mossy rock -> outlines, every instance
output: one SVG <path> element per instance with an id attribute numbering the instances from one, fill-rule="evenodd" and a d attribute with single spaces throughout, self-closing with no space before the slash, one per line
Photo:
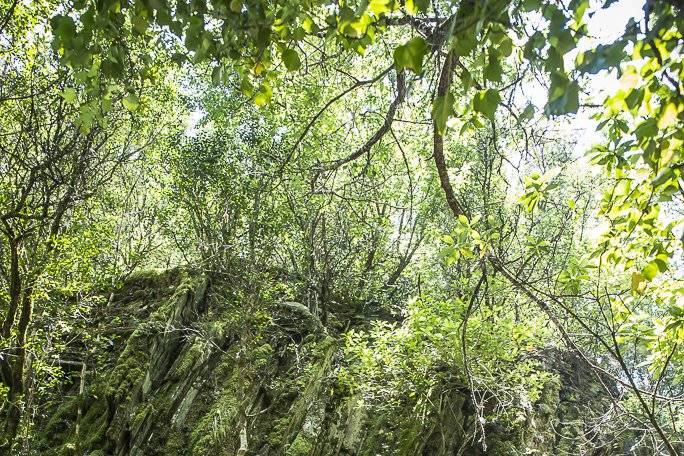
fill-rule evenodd
<path id="1" fill-rule="evenodd" d="M 295 439 L 288 447 L 285 453 L 286 456 L 306 456 L 311 454 L 314 448 L 314 445 L 311 438 L 307 437 L 300 433 Z"/>

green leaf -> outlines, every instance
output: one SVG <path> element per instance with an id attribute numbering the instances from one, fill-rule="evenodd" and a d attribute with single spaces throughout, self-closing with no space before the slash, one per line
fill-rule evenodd
<path id="1" fill-rule="evenodd" d="M 61 93 L 61 95 L 66 102 L 70 104 L 73 104 L 76 100 L 77 94 L 75 89 L 73 88 L 65 88 Z"/>
<path id="2" fill-rule="evenodd" d="M 675 124 L 677 120 L 677 116 L 679 112 L 677 105 L 673 102 L 669 102 L 661 110 L 660 115 L 657 122 L 657 127 L 660 129 L 664 129 L 669 127 Z"/>
<path id="3" fill-rule="evenodd" d="M 139 99 L 136 95 L 131 93 L 125 98 L 122 101 L 123 106 L 129 111 L 132 112 L 138 109 L 139 105 Z"/>
<path id="4" fill-rule="evenodd" d="M 402 69 L 407 68 L 419 75 L 422 71 L 423 60 L 428 51 L 428 46 L 424 39 L 420 37 L 417 37 L 410 40 L 405 44 L 397 47 L 394 52 L 394 61 L 397 69 Z"/>
<path id="5" fill-rule="evenodd" d="M 253 95 L 254 91 L 254 87 L 250 80 L 246 77 L 242 77 L 244 78 L 241 80 L 240 89 L 241 93 L 245 96 L 250 97 Z"/>
<path id="6" fill-rule="evenodd" d="M 294 49 L 287 48 L 282 51 L 282 58 L 285 65 L 288 71 L 298 71 L 301 67 L 301 62 L 300 58 L 298 54 Z"/>
<path id="7" fill-rule="evenodd" d="M 555 47 L 549 47 L 546 58 L 544 62 L 544 68 L 547 72 L 551 73 L 556 72 L 560 72 L 564 71 L 564 59 L 562 55 L 558 51 Z"/>
<path id="8" fill-rule="evenodd" d="M 649 280 L 649 281 L 653 279 L 657 275 L 659 271 L 659 267 L 655 261 L 650 261 L 644 268 L 641 273 L 644 279 Z"/>
<path id="9" fill-rule="evenodd" d="M 490 120 L 494 120 L 496 110 L 501 100 L 499 93 L 493 89 L 488 89 L 485 91 L 481 91 L 476 94 L 473 100 L 473 107 L 475 111 L 481 113 Z"/>
<path id="10" fill-rule="evenodd" d="M 599 45 L 594 49 L 589 50 L 583 53 L 578 54 L 576 58 L 576 65 L 577 69 L 583 72 L 591 74 L 595 74 L 604 69 L 608 69 L 619 66 L 620 62 L 624 59 L 626 55 L 624 49 L 626 45 L 626 41 L 619 41 L 609 45 Z"/>
<path id="11" fill-rule="evenodd" d="M 567 30 L 561 30 L 556 33 L 549 36 L 548 40 L 551 45 L 555 48 L 560 55 L 563 55 L 572 49 L 575 48 L 576 44 L 571 33 Z"/>
<path id="12" fill-rule="evenodd" d="M 242 0 L 232 0 L 230 4 L 230 8 L 233 13 L 240 13 L 242 10 L 243 4 Z"/>
<path id="13" fill-rule="evenodd" d="M 579 87 L 577 81 L 572 81 L 563 73 L 555 72 L 551 74 L 551 86 L 549 90 L 549 98 L 545 109 L 548 115 L 560 115 L 568 113 L 576 113 L 579 107 Z"/>
<path id="14" fill-rule="evenodd" d="M 434 100 L 432 112 L 432 117 L 435 123 L 437 130 L 440 135 L 443 135 L 446 129 L 446 124 L 449 117 L 455 115 L 454 106 L 454 96 L 450 93 L 448 93 L 444 96 L 438 97 Z"/>
<path id="15" fill-rule="evenodd" d="M 461 56 L 467 56 L 474 50 L 478 43 L 476 35 L 474 30 L 471 28 L 455 35 L 452 41 L 452 48 L 456 55 Z"/>
<path id="16" fill-rule="evenodd" d="M 635 272 L 632 274 L 631 281 L 631 289 L 632 293 L 639 294 L 643 292 L 643 288 L 641 284 L 645 282 L 645 280 L 641 273 Z"/>
<path id="17" fill-rule="evenodd" d="M 652 118 L 648 118 L 639 124 L 635 130 L 634 133 L 638 141 L 640 142 L 643 140 L 648 139 L 655 136 L 658 132 L 658 128 L 656 124 L 656 120 Z"/>
<path id="18" fill-rule="evenodd" d="M 486 79 L 493 82 L 501 82 L 503 70 L 500 61 L 499 55 L 497 51 L 491 48 L 489 50 L 488 62 L 487 66 L 483 69 L 483 74 Z"/>
<path id="19" fill-rule="evenodd" d="M 538 9 L 542 6 L 539 0 L 523 0 L 522 5 L 522 9 L 526 12 L 530 12 Z"/>
<path id="20" fill-rule="evenodd" d="M 504 57 L 508 57 L 512 54 L 513 46 L 513 42 L 511 38 L 507 36 L 505 36 L 501 41 L 498 46 L 498 50 L 500 55 Z"/>
<path id="21" fill-rule="evenodd" d="M 263 82 L 260 87 L 254 98 L 255 105 L 262 107 L 269 103 L 272 97 L 272 88 L 265 82 Z"/>
<path id="22" fill-rule="evenodd" d="M 218 85 L 222 82 L 223 78 L 223 68 L 220 64 L 212 70 L 212 82 L 214 85 Z"/>
<path id="23" fill-rule="evenodd" d="M 102 109 L 105 113 L 108 112 L 111 108 L 112 101 L 111 98 L 107 97 L 105 97 L 102 99 L 102 103 L 101 105 Z"/>
<path id="24" fill-rule="evenodd" d="M 543 16 L 550 22 L 549 27 L 552 36 L 563 30 L 565 30 L 567 19 L 565 15 L 559 7 L 553 4 L 547 4 L 543 11 Z"/>
<path id="25" fill-rule="evenodd" d="M 628 97 L 625 97 L 625 102 L 629 109 L 637 109 L 642 104 L 643 100 L 645 94 L 643 89 L 634 89 L 629 91 Z"/>
<path id="26" fill-rule="evenodd" d="M 652 182 L 652 185 L 655 187 L 661 186 L 672 179 L 676 177 L 674 171 L 671 167 L 665 167 L 656 177 Z"/>
<path id="27" fill-rule="evenodd" d="M 410 15 L 415 15 L 421 12 L 426 12 L 430 5 L 430 0 L 407 0 L 405 4 L 407 10 Z"/>
<path id="28" fill-rule="evenodd" d="M 67 41 L 73 38 L 76 32 L 76 26 L 72 18 L 67 16 L 61 15 L 57 15 L 50 20 L 54 35 L 60 39 L 60 40 Z"/>
<path id="29" fill-rule="evenodd" d="M 394 10 L 396 6 L 395 0 L 371 0 L 369 5 L 369 9 L 377 16 L 388 13 Z"/>
<path id="30" fill-rule="evenodd" d="M 519 122 L 523 122 L 529 120 L 533 118 L 536 110 L 535 106 L 531 103 L 528 103 L 528 104 L 518 118 Z"/>
<path id="31" fill-rule="evenodd" d="M 147 18 L 144 17 L 140 15 L 136 15 L 131 21 L 135 31 L 142 35 L 146 32 L 149 26 L 149 22 L 148 22 Z"/>

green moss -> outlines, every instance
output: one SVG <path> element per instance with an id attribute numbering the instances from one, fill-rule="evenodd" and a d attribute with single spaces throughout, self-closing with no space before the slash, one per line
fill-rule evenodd
<path id="1" fill-rule="evenodd" d="M 522 451 L 514 442 L 498 439 L 494 439 L 488 442 L 487 454 L 493 456 L 517 456 L 522 455 L 528 453 L 526 451 Z"/>
<path id="2" fill-rule="evenodd" d="M 305 456 L 310 455 L 314 448 L 314 445 L 309 437 L 305 437 L 301 432 L 289 446 L 286 452 L 286 456 Z"/>
<path id="3" fill-rule="evenodd" d="M 149 359 L 149 340 L 146 332 L 146 328 L 137 328 L 130 337 L 114 369 L 108 379 L 106 392 L 108 396 L 113 397 L 117 403 L 126 402 L 130 397 L 131 392 L 136 390 L 135 386 L 140 384 L 146 370 Z"/>
<path id="4" fill-rule="evenodd" d="M 417 396 L 402 396 L 383 402 L 338 382 L 336 374 L 341 365 L 355 363 L 351 356 L 341 362 L 337 355 L 342 341 L 317 333 L 307 333 L 302 342 L 293 342 L 290 331 L 269 322 L 269 318 L 246 317 L 237 297 L 227 305 L 225 295 L 214 292 L 209 310 L 199 318 L 186 305 L 190 291 L 197 290 L 198 280 L 185 276 L 171 297 L 155 303 L 153 312 L 131 333 L 115 363 L 111 358 L 92 383 L 80 425 L 79 450 L 104 456 L 108 435 L 116 439 L 128 429 L 140 453 L 172 455 L 234 455 L 240 442 L 241 413 L 249 413 L 248 441 L 251 452 L 262 451 L 268 443 L 269 453 L 299 456 L 352 453 L 364 456 L 433 454 L 439 456 L 463 450 L 463 454 L 482 454 L 477 443 L 466 439 L 476 427 L 473 407 L 468 404 L 468 393 L 438 377 Z M 503 410 L 486 411 L 487 455 L 497 456 L 578 454 L 586 392 L 600 395 L 589 382 L 586 388 L 569 387 L 566 375 L 551 374 L 536 366 L 529 368 L 537 377 L 518 392 L 520 400 Z M 46 441 L 58 441 L 69 456 L 76 451 L 73 429 L 78 401 L 69 399 L 54 412 L 45 426 Z M 203 337 L 188 341 L 163 332 L 168 324 L 191 326 L 201 331 Z M 231 345 L 225 352 L 206 342 L 205 335 L 213 341 L 230 341 L 248 332 L 251 339 Z M 162 360 L 164 371 L 151 372 L 150 364 Z M 169 362 L 174 362 L 171 372 L 164 370 Z"/>
<path id="5" fill-rule="evenodd" d="M 70 430 L 72 422 L 76 415 L 78 406 L 78 399 L 74 397 L 64 401 L 50 417 L 43 430 L 41 438 L 47 441 L 54 440 Z"/>
<path id="6" fill-rule="evenodd" d="M 231 377 L 227 378 L 224 384 L 224 387 L 213 401 L 209 409 L 193 424 L 193 428 L 189 437 L 190 447 L 194 454 L 210 454 L 215 446 L 221 445 L 225 446 L 227 436 L 235 434 L 237 417 L 239 412 L 240 402 L 237 392 L 237 387 L 240 380 L 238 376 L 238 372 L 234 371 Z"/>
<path id="7" fill-rule="evenodd" d="M 555 412 L 558 406 L 561 385 L 560 378 L 556 375 L 549 377 L 544 384 L 539 400 L 537 403 L 538 411 L 539 415 L 544 418 L 550 418 Z"/>
<path id="8" fill-rule="evenodd" d="M 105 402 L 101 400 L 95 400 L 81 419 L 79 432 L 78 436 L 72 435 L 70 443 L 75 446 L 77 445 L 83 450 L 89 450 L 93 448 L 101 448 L 104 443 L 108 426 L 108 419 L 107 406 Z"/>
<path id="9" fill-rule="evenodd" d="M 268 435 L 267 440 L 269 444 L 273 446 L 281 447 L 287 442 L 286 437 L 287 431 L 289 427 L 290 417 L 284 416 L 277 419 L 273 422 L 272 431 Z"/>
<path id="10" fill-rule="evenodd" d="M 169 433 L 166 439 L 163 454 L 169 456 L 183 455 L 187 454 L 185 442 L 183 435 L 178 429 L 174 428 Z"/>
<path id="11" fill-rule="evenodd" d="M 134 415 L 131 420 L 130 425 L 133 430 L 139 428 L 147 416 L 154 414 L 155 410 L 154 403 L 150 402 L 139 407 L 136 411 Z"/>

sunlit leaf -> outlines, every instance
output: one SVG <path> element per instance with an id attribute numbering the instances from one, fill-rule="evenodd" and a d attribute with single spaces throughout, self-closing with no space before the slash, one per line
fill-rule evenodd
<path id="1" fill-rule="evenodd" d="M 397 47 L 394 52 L 394 61 L 397 69 L 409 69 L 418 74 L 422 72 L 423 60 L 428 51 L 428 46 L 424 39 L 420 37 L 417 37 L 410 40 L 405 44 Z"/>
<path id="2" fill-rule="evenodd" d="M 288 71 L 298 71 L 301 67 L 301 61 L 298 53 L 293 49 L 287 48 L 282 51 L 282 58 L 285 65 Z"/>
<path id="3" fill-rule="evenodd" d="M 473 99 L 473 107 L 475 111 L 483 114 L 487 119 L 493 120 L 498 106 L 501 100 L 499 92 L 493 89 L 486 89 L 488 90 L 478 92 Z"/>
<path id="4" fill-rule="evenodd" d="M 137 96 L 137 95 L 131 93 L 127 97 L 122 100 L 123 105 L 127 110 L 132 112 L 138 109 L 139 105 L 139 100 Z"/>

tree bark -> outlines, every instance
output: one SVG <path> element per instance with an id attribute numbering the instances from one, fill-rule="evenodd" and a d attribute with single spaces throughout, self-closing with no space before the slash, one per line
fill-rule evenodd
<path id="1" fill-rule="evenodd" d="M 439 131 L 437 127 L 436 121 L 433 121 L 433 155 L 439 178 L 441 187 L 445 194 L 448 206 L 456 217 L 465 213 L 457 198 L 456 197 L 448 175 L 448 171 L 444 154 L 444 141 L 443 136 Z M 445 59 L 440 76 L 437 92 L 437 97 L 442 97 L 448 94 L 451 85 L 453 65 L 456 58 L 453 52 L 449 52 Z"/>
<path id="2" fill-rule="evenodd" d="M 19 267 L 19 254 L 20 242 L 15 239 L 9 239 L 10 255 L 10 270 L 9 293 L 9 303 L 8 310 L 2 325 L 1 341 L 9 338 L 16 316 L 21 298 L 21 292 L 22 282 Z"/>

